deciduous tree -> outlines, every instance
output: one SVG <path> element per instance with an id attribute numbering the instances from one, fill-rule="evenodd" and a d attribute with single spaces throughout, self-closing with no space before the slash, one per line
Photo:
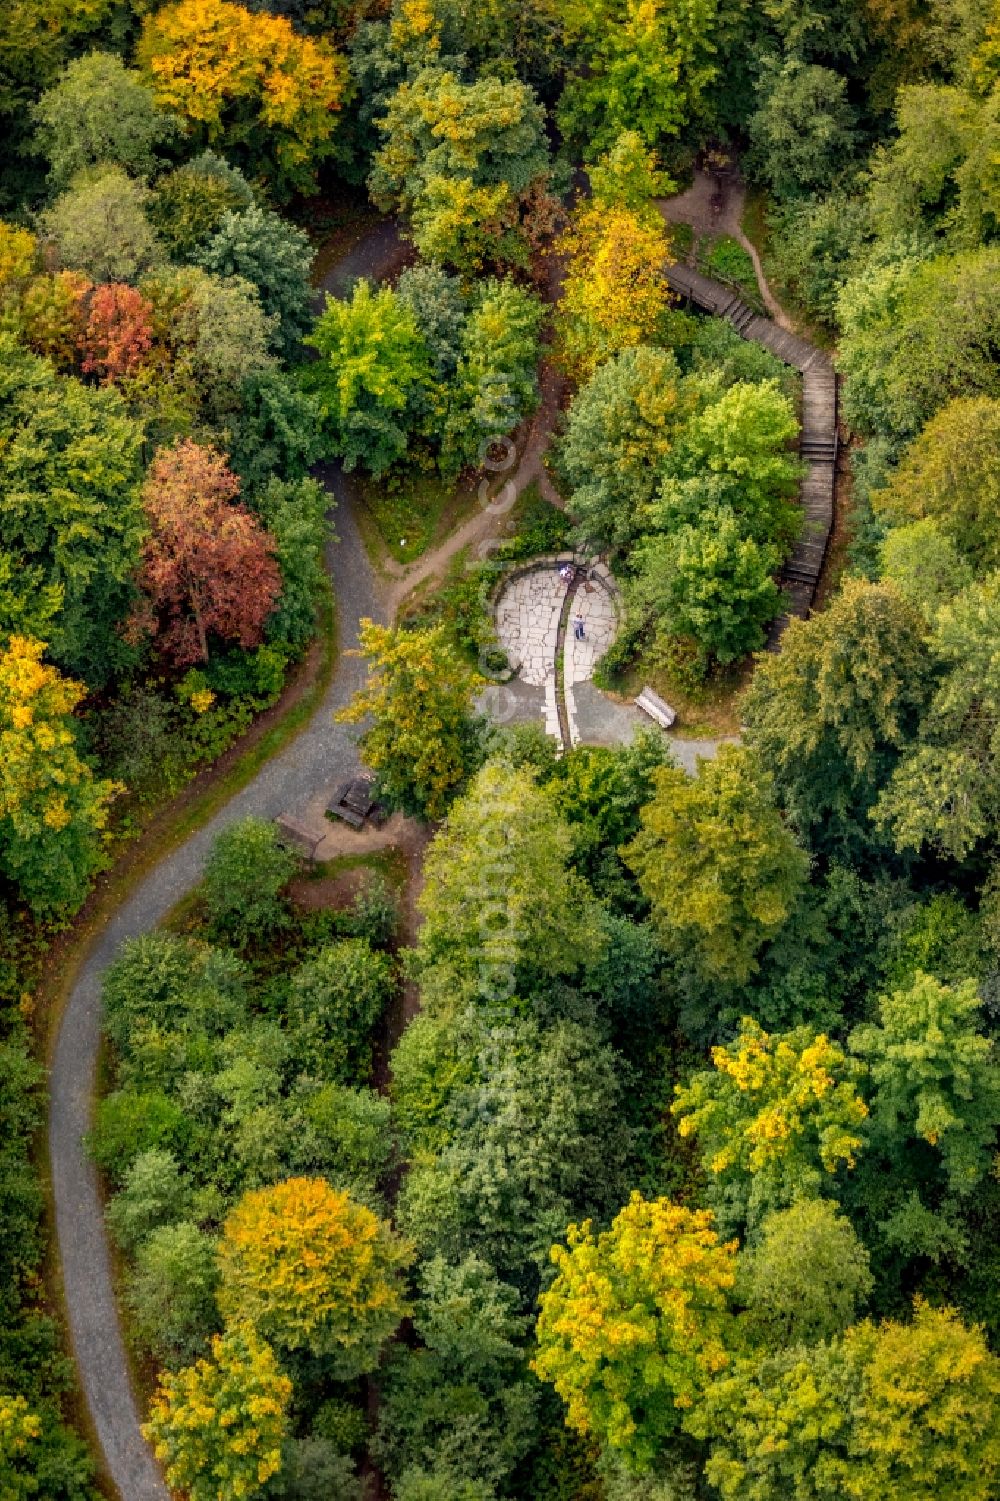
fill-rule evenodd
<path id="1" fill-rule="evenodd" d="M 556 317 L 557 336 L 561 359 L 576 378 L 587 378 L 602 362 L 628 348 L 654 341 L 670 297 L 663 271 L 670 258 L 670 240 L 662 220 L 623 206 L 586 202 L 578 209 L 571 227 L 558 243 L 559 252 L 567 258 L 567 269 Z"/>
<path id="2" fill-rule="evenodd" d="M 338 1379 L 349 1380 L 376 1368 L 383 1346 L 407 1311 L 399 1274 L 409 1260 L 409 1250 L 374 1213 L 319 1179 L 297 1178 L 246 1194 L 226 1219 L 219 1251 L 221 1278 L 219 1305 L 224 1317 L 235 1323 L 247 1323 L 282 1350 L 308 1350 L 329 1359 Z"/>
<path id="3" fill-rule="evenodd" d="M 49 160 L 49 183 L 56 192 L 65 188 L 81 169 L 109 165 L 120 167 L 132 177 L 146 178 L 157 165 L 156 147 L 170 143 L 179 133 L 177 122 L 158 108 L 152 92 L 138 74 L 126 68 L 118 57 L 109 52 L 93 52 L 69 62 L 57 82 L 42 95 L 33 111 L 36 128 L 35 144 Z"/>
<path id="4" fill-rule="evenodd" d="M 686 1085 L 677 1087 L 672 1112 L 678 1119 L 681 1137 L 697 1136 L 708 1169 L 717 1186 L 713 1195 L 720 1204 L 728 1200 L 726 1218 L 758 1223 L 764 1214 L 787 1206 L 801 1195 L 818 1192 L 825 1178 L 843 1167 L 852 1168 L 863 1142 L 868 1109 L 857 1088 L 858 1066 L 837 1043 L 805 1026 L 783 1034 L 770 1035 L 745 1016 L 735 1042 L 711 1049 L 714 1071 L 697 1072 Z"/>
<path id="5" fill-rule="evenodd" d="M 213 1337 L 211 1357 L 181 1371 L 163 1376 L 144 1430 L 164 1468 L 168 1484 L 196 1501 L 219 1501 L 219 1497 L 250 1498 L 260 1495 L 266 1482 L 281 1469 L 281 1447 L 287 1428 L 292 1382 L 281 1372 L 271 1348 L 244 1326 Z"/>
<path id="6" fill-rule="evenodd" d="M 305 343 L 317 349 L 321 358 L 304 372 L 307 387 L 316 393 L 333 449 L 351 471 L 361 460 L 377 479 L 405 454 L 414 420 L 414 408 L 428 382 L 430 373 L 428 351 L 412 310 L 388 287 L 375 290 L 363 278 L 355 287 L 350 302 L 327 297 L 326 307 Z"/>
<path id="7" fill-rule="evenodd" d="M 160 105 L 185 119 L 189 135 L 203 144 L 242 154 L 252 175 L 262 173 L 279 193 L 314 191 L 316 165 L 334 149 L 335 120 L 345 98 L 347 66 L 326 40 L 299 35 L 286 18 L 253 12 L 225 0 L 181 0 L 146 17 L 138 55 Z"/>
<path id="8" fill-rule="evenodd" d="M 153 331 L 151 304 L 137 289 L 121 283 L 110 283 L 95 289 L 89 299 L 87 322 L 82 338 L 83 355 L 82 368 L 84 372 L 99 375 L 105 383 L 113 383 L 131 375 L 142 365 L 151 348 Z"/>
<path id="9" fill-rule="evenodd" d="M 786 922 L 805 881 L 809 862 L 775 809 L 771 778 L 758 759 L 742 747 L 724 746 L 715 760 L 701 761 L 695 779 L 675 767 L 654 771 L 654 798 L 641 813 L 642 829 L 623 854 L 653 907 L 653 920 L 666 947 L 693 959 L 695 967 L 710 978 L 743 981 L 755 970 L 758 951 Z"/>
<path id="10" fill-rule="evenodd" d="M 472 698 L 479 680 L 457 653 L 444 626 L 420 631 L 386 629 L 366 620 L 361 623 L 359 654 L 370 659 L 368 683 L 338 717 L 355 724 L 372 715 L 374 722 L 361 738 L 361 749 L 367 764 L 376 772 L 382 794 L 395 805 L 431 818 L 441 818 L 469 770 Z"/>
<path id="11" fill-rule="evenodd" d="M 99 834 L 106 824 L 108 806 L 116 789 L 113 783 L 97 779 L 78 751 L 71 715 L 86 693 L 82 685 L 63 678 L 56 669 L 42 662 L 44 643 L 13 635 L 0 655 L 0 858 L 0 867 L 32 907 L 39 911 L 79 906 L 100 857 Z"/>
<path id="12" fill-rule="evenodd" d="M 94 282 L 133 281 L 164 259 L 162 250 L 146 214 L 149 192 L 140 182 L 128 177 L 121 168 L 99 168 L 76 179 L 39 218 L 42 238 L 52 246 L 61 268 L 86 273 Z"/>
<path id="13" fill-rule="evenodd" d="M 608 1230 L 595 1236 L 589 1221 L 569 1228 L 566 1245 L 553 1248 L 556 1278 L 539 1299 L 538 1352 L 531 1366 L 543 1380 L 551 1382 L 567 1405 L 567 1421 L 575 1430 L 620 1451 L 637 1470 L 653 1467 L 682 1425 L 684 1411 L 697 1402 L 709 1382 L 727 1367 L 727 1297 L 734 1280 L 735 1242 L 721 1243 L 709 1212 L 684 1209 L 663 1198 L 649 1202 L 636 1192 Z"/>
<path id="14" fill-rule="evenodd" d="M 169 450 L 160 450 L 150 467 L 143 493 L 143 504 L 151 530 L 143 546 L 139 578 L 148 609 L 135 620 L 136 628 L 150 630 L 177 665 L 208 661 L 210 633 L 237 642 L 246 650 L 261 643 L 264 625 L 280 589 L 280 574 L 274 556 L 274 543 L 248 510 L 235 502 L 240 485 L 219 453 L 184 439 Z"/>
<path id="15" fill-rule="evenodd" d="M 278 215 L 254 205 L 238 213 L 229 211 L 224 214 L 211 236 L 196 254 L 197 262 L 211 273 L 224 278 L 238 277 L 256 287 L 264 313 L 274 320 L 273 344 L 287 359 L 294 355 L 311 320 L 312 291 L 309 278 L 314 252 L 305 233 L 285 221 Z"/>

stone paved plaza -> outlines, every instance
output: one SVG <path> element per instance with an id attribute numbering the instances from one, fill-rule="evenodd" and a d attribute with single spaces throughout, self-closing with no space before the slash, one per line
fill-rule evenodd
<path id="1" fill-rule="evenodd" d="M 569 585 L 554 565 L 515 576 L 501 593 L 496 606 L 497 634 L 522 688 L 537 692 L 502 695 L 506 708 L 501 717 L 541 717 L 547 734 L 561 740 L 556 696 L 557 680 L 556 669 L 560 618 Z M 563 647 L 564 692 L 571 742 L 576 745 L 582 737 L 577 715 L 576 690 L 591 679 L 595 664 L 612 643 L 617 624 L 615 606 L 609 588 L 599 582 L 581 581 L 574 594 Z M 584 637 L 577 640 L 573 624 L 578 617 L 584 621 Z M 626 710 L 630 724 L 635 711 Z"/>

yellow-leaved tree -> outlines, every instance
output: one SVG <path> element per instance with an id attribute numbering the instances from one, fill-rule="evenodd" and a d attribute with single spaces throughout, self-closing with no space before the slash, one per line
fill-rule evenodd
<path id="1" fill-rule="evenodd" d="M 428 630 L 391 630 L 364 619 L 360 631 L 360 653 L 370 659 L 368 684 L 336 718 L 356 724 L 371 715 L 373 722 L 359 742 L 365 762 L 376 772 L 382 797 L 395 807 L 431 818 L 441 818 L 465 779 L 468 767 L 473 694 L 482 681 L 459 656 L 442 625 Z"/>
<path id="2" fill-rule="evenodd" d="M 567 270 L 556 317 L 557 345 L 562 363 L 578 381 L 588 378 L 597 366 L 622 350 L 653 341 L 670 298 L 663 270 L 671 259 L 669 234 L 653 200 L 671 187 L 657 166 L 657 160 L 635 132 L 625 132 L 589 171 L 593 196 L 579 206 L 568 229 L 556 244 L 557 252 L 566 258 Z"/>
<path id="3" fill-rule="evenodd" d="M 185 118 L 190 136 L 206 145 L 221 147 L 239 159 L 250 175 L 264 177 L 279 195 L 315 189 L 315 165 L 334 149 L 333 133 L 347 85 L 347 63 L 325 40 L 300 35 L 286 19 L 220 0 L 181 0 L 146 17 L 137 59 L 151 81 L 158 104 Z"/>
<path id="4" fill-rule="evenodd" d="M 143 1431 L 164 1467 L 167 1483 L 192 1501 L 237 1501 L 258 1496 L 266 1483 L 281 1468 L 281 1446 L 285 1435 L 292 1384 L 280 1369 L 272 1349 L 245 1325 L 212 1338 L 212 1356 L 175 1373 L 164 1373 Z"/>
<path id="5" fill-rule="evenodd" d="M 833 1175 L 840 1167 L 853 1168 L 864 1139 L 862 1132 L 869 1111 L 856 1086 L 861 1069 L 837 1043 L 805 1026 L 772 1036 L 746 1016 L 732 1045 L 712 1048 L 713 1071 L 696 1072 L 686 1086 L 678 1086 L 672 1112 L 678 1119 L 681 1137 L 697 1136 L 705 1163 L 729 1218 L 754 1224 L 766 1214 L 819 1190 L 826 1175 Z"/>
<path id="6" fill-rule="evenodd" d="M 662 1198 L 647 1202 L 637 1191 L 606 1232 L 593 1236 L 590 1222 L 568 1227 L 568 1245 L 553 1248 L 557 1277 L 541 1298 L 534 1369 L 541 1379 L 551 1382 L 567 1406 L 567 1420 L 571 1427 L 618 1451 L 633 1469 L 648 1469 L 664 1451 L 706 1386 L 727 1364 L 728 1289 L 733 1285 L 737 1242 L 721 1243 L 709 1211 L 691 1211 Z"/>
<path id="7" fill-rule="evenodd" d="M 248 1324 L 280 1350 L 307 1350 L 326 1359 L 337 1380 L 350 1380 L 375 1368 L 383 1346 L 407 1311 L 400 1275 L 410 1259 L 409 1247 L 373 1212 L 321 1179 L 297 1178 L 245 1194 L 226 1220 L 219 1250 L 221 1278 L 218 1300 L 223 1317 L 233 1324 Z"/>
<path id="8" fill-rule="evenodd" d="M 109 802 L 117 789 L 113 782 L 98 780 L 78 752 L 71 716 L 87 690 L 42 661 L 45 643 L 16 635 L 0 653 L 0 870 L 12 881 L 32 908 L 43 910 L 78 905 L 100 858 L 99 831 L 105 827 Z M 3 586 L 3 557 L 0 553 L 0 592 Z"/>

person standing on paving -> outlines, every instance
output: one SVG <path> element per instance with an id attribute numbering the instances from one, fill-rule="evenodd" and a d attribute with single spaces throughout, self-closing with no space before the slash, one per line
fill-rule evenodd
<path id="1" fill-rule="evenodd" d="M 585 626 L 582 616 L 577 615 L 574 620 L 574 635 L 576 640 L 585 640 Z"/>

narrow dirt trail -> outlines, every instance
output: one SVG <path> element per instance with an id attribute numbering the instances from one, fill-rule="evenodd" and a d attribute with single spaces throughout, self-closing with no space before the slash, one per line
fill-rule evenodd
<path id="1" fill-rule="evenodd" d="M 660 212 L 668 223 L 691 225 L 696 238 L 727 235 L 736 240 L 751 259 L 760 293 L 769 315 L 780 327 L 789 332 L 795 332 L 795 325 L 771 290 L 766 278 L 758 251 L 743 231 L 742 222 L 746 197 L 745 184 L 728 174 L 713 175 L 702 169 L 697 169 L 692 187 L 683 193 L 659 202 Z"/>

